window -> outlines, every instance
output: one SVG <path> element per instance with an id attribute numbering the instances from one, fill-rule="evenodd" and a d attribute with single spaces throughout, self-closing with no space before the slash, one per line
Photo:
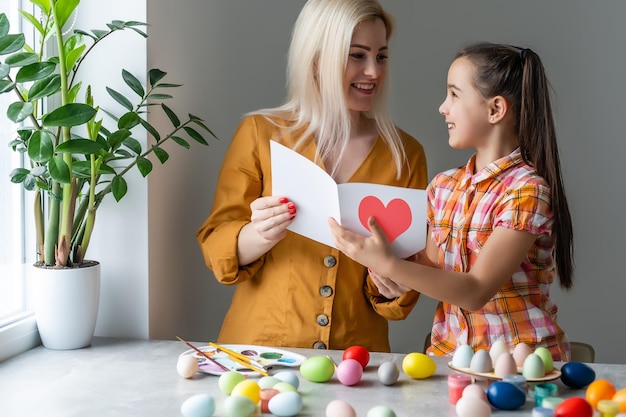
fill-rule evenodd
<path id="1" fill-rule="evenodd" d="M 18 128 L 5 118 L 8 105 L 14 101 L 15 94 L 9 92 L 0 95 L 0 142 L 2 146 L 0 150 L 0 360 L 19 352 L 15 349 L 24 350 L 32 346 L 36 332 L 32 315 L 27 308 L 27 288 L 25 274 L 25 266 L 34 262 L 34 251 L 27 250 L 28 237 L 34 235 L 27 229 L 31 226 L 25 216 L 26 209 L 33 196 L 23 191 L 23 187 L 10 183 L 9 174 L 13 169 L 22 165 L 23 161 L 21 155 L 7 147 Z M 10 21 L 10 33 L 17 33 L 22 28 L 18 11 L 21 6 L 21 0 L 0 0 L 0 8 Z M 1 63 L 6 56 L 0 56 Z"/>

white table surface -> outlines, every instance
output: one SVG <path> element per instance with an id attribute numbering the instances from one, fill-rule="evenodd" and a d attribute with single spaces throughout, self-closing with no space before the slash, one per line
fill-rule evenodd
<path id="1" fill-rule="evenodd" d="M 177 356 L 190 349 L 180 341 L 164 340 L 136 340 L 112 338 L 95 338 L 91 347 L 77 350 L 59 351 L 38 347 L 0 364 L 0 417 L 22 417 L 37 416 L 54 417 L 143 416 L 147 417 L 182 416 L 180 408 L 185 400 L 195 394 L 208 393 L 214 397 L 216 404 L 215 416 L 222 416 L 221 407 L 226 397 L 217 386 L 218 376 L 198 373 L 191 380 L 180 377 L 176 370 Z M 400 365 L 405 354 L 372 353 L 361 382 L 354 386 L 343 386 L 335 376 L 327 383 L 312 383 L 299 374 L 303 408 L 299 416 L 325 416 L 326 405 L 333 399 L 342 399 L 350 403 L 357 412 L 357 416 L 366 416 L 369 409 L 378 405 L 390 406 L 398 416 L 456 416 L 455 407 L 448 403 L 447 376 L 452 372 L 447 365 L 450 358 L 436 358 L 437 370 L 433 376 L 424 380 L 412 380 L 401 371 L 398 383 L 387 387 L 378 380 L 376 369 L 384 361 L 393 360 Z M 626 387 L 626 365 L 589 364 L 596 372 L 596 378 L 610 379 L 618 389 Z M 328 355 L 338 364 L 341 360 L 342 351 L 324 351 L 309 349 L 286 349 L 308 356 Z M 528 398 L 524 408 L 513 411 L 493 411 L 492 416 L 532 416 L 533 400 Z M 557 380 L 560 397 L 584 396 L 584 390 L 571 390 Z M 255 416 L 268 415 L 257 410 Z M 203 342 L 191 342 L 197 346 L 203 346 Z"/>

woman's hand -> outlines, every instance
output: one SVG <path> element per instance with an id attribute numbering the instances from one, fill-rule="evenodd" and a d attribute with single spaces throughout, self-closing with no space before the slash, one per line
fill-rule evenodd
<path id="1" fill-rule="evenodd" d="M 391 276 L 385 271 L 389 271 L 393 263 L 398 259 L 391 250 L 391 246 L 388 241 L 385 235 L 376 222 L 373 216 L 368 219 L 368 225 L 372 235 L 368 237 L 363 236 L 348 230 L 339 225 L 335 219 L 329 217 L 329 222 L 334 241 L 337 248 L 346 255 L 355 261 L 377 272 L 383 276 Z"/>
<path id="2" fill-rule="evenodd" d="M 267 252 L 286 236 L 287 228 L 295 217 L 296 211 L 294 203 L 287 200 L 287 198 L 278 196 L 256 198 L 250 205 L 251 211 L 251 222 L 245 225 L 240 231 L 237 243 L 237 253 L 239 265 L 246 265 L 258 259 Z"/>
<path id="3" fill-rule="evenodd" d="M 370 276 L 372 280 L 376 286 L 380 294 L 386 298 L 393 299 L 401 296 L 412 289 L 396 282 L 388 278 L 382 276 L 378 274 L 371 270 L 368 270 Z"/>
<path id="4" fill-rule="evenodd" d="M 259 197 L 250 204 L 251 212 L 251 224 L 253 228 L 260 237 L 269 242 L 277 242 L 284 238 L 288 227 L 296 216 L 296 209 L 294 203 L 287 200 L 287 198 L 278 196 L 270 196 L 268 197 Z"/>

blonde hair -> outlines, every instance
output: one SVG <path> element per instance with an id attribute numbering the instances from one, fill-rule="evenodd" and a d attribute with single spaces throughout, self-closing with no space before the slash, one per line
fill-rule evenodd
<path id="1" fill-rule="evenodd" d="M 329 155 L 337 155 L 334 167 L 328 167 L 333 174 L 343 157 L 350 137 L 351 127 L 350 117 L 344 94 L 343 79 L 353 34 L 358 24 L 371 19 L 380 18 L 385 25 L 387 41 L 394 29 L 391 18 L 376 0 L 308 0 L 301 11 L 294 26 L 288 58 L 287 73 L 288 97 L 286 103 L 278 107 L 262 109 L 249 114 L 262 114 L 271 120 L 274 116 L 291 122 L 287 128 L 291 133 L 303 129 L 303 133 L 295 145 L 295 150 L 302 146 L 309 137 L 313 136 L 317 144 L 317 157 L 326 160 Z M 379 132 L 391 151 L 399 177 L 406 157 L 399 132 L 392 120 L 388 110 L 388 82 L 383 84 L 373 108 L 365 115 L 375 121 Z"/>

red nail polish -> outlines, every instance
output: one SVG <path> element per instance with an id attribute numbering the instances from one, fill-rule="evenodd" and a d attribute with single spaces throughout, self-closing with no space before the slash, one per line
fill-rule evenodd
<path id="1" fill-rule="evenodd" d="M 291 210 L 295 210 L 295 205 L 293 203 L 289 203 L 291 204 L 288 204 L 287 208 Z"/>
<path id="2" fill-rule="evenodd" d="M 290 217 L 290 220 L 294 220 L 295 219 L 295 215 L 294 215 Z"/>
<path id="3" fill-rule="evenodd" d="M 294 215 L 296 214 L 296 210 L 294 209 L 293 209 L 289 211 L 289 214 Z"/>
<path id="4" fill-rule="evenodd" d="M 283 204 L 286 203 L 287 203 L 288 199 L 284 197 L 283 197 L 279 199 L 279 203 Z"/>

